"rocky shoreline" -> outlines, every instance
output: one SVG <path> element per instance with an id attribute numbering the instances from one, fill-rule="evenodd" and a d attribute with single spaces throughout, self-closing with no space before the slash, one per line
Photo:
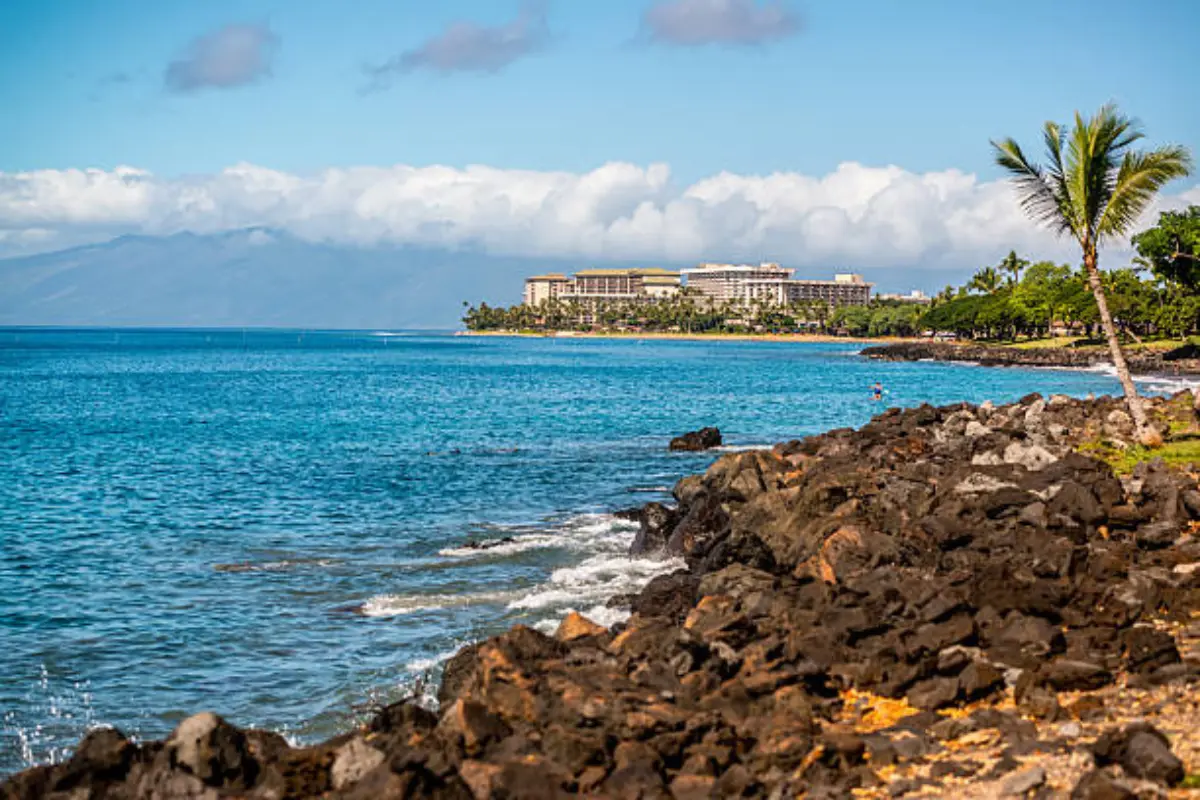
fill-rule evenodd
<path id="1" fill-rule="evenodd" d="M 367 725 L 315 746 L 293 747 L 275 733 L 240 729 L 209 713 L 187 718 L 166 740 L 136 744 L 114 730 L 93 731 L 65 764 L 28 769 L 3 783 L 0 798 L 558 797 L 574 793 L 611 797 L 1046 797 L 1103 798 L 1158 797 L 1200 772 L 1200 491 L 1197 473 L 1152 461 L 1123 476 L 1085 453 L 1092 442 L 1118 447 L 1133 440 L 1132 423 L 1117 400 L 1030 396 L 1015 404 L 889 410 L 858 430 L 845 429 L 717 459 L 705 473 L 679 481 L 673 506 L 651 503 L 641 509 L 634 553 L 683 556 L 689 569 L 656 578 L 639 594 L 612 599 L 633 613 L 609 630 L 573 613 L 552 637 L 523 626 L 462 649 L 445 667 L 436 713 L 407 701 L 381 709 Z M 1191 395 L 1148 401 L 1154 421 L 1176 437 L 1193 423 Z"/>
<path id="2" fill-rule="evenodd" d="M 1023 349 L 988 345 L 911 341 L 865 347 L 860 353 L 870 358 L 893 361 L 932 361 L 971 362 L 986 366 L 1036 367 L 1052 368 L 1083 368 L 1112 363 L 1106 348 L 1086 348 L 1052 347 Z M 1200 350 L 1193 345 L 1166 352 L 1130 351 L 1126 355 L 1131 371 L 1137 374 L 1200 376 Z"/>

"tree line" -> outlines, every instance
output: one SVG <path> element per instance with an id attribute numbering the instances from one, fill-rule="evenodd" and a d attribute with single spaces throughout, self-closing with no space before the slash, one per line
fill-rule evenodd
<path id="1" fill-rule="evenodd" d="M 921 330 L 920 321 L 924 308 L 918 304 L 876 300 L 865 306 L 833 306 L 823 301 L 797 302 L 782 305 L 759 301 L 711 301 L 684 287 L 678 295 L 659 299 L 638 301 L 615 299 L 598 302 L 553 298 L 535 306 L 521 304 L 508 307 L 489 306 L 485 303 L 467 307 L 462 319 L 468 330 L 547 331 L 631 331 L 697 333 L 790 333 L 801 332 L 856 336 L 914 336 Z"/>
<path id="2" fill-rule="evenodd" d="M 1031 263 L 1012 252 L 998 264 L 980 269 L 964 287 L 948 287 L 938 294 L 920 323 L 924 329 L 969 338 L 1013 340 L 1022 337 L 1032 338 L 1072 333 L 1088 337 L 1099 336 L 1102 320 L 1086 269 L 1045 261 Z M 1178 338 L 1200 331 L 1200 206 L 1193 206 L 1184 211 L 1162 213 L 1157 225 L 1131 239 L 1138 254 L 1130 266 L 1102 272 L 1099 277 L 1115 329 L 1123 338 L 1137 340 L 1151 337 Z"/>
<path id="3" fill-rule="evenodd" d="M 875 299 L 869 305 L 834 307 L 821 301 L 777 305 L 763 302 L 710 302 L 686 286 L 677 296 L 651 301 L 612 300 L 594 304 L 573 298 L 555 298 L 537 306 L 466 306 L 463 321 L 469 330 L 552 331 L 628 330 L 691 333 L 804 332 L 861 337 L 914 336 L 925 334 L 953 334 L 961 338 L 1000 340 L 1043 337 L 1072 332 L 1089 338 L 1100 334 L 1101 317 L 1085 269 L 1047 261 L 1032 262 L 1011 252 L 997 264 L 981 268 L 961 287 L 946 286 L 928 305 Z M 1125 338 L 1180 337 L 1200 332 L 1200 205 L 1182 211 L 1162 213 L 1156 226 L 1132 238 L 1138 254 L 1132 265 L 1100 274 L 1115 327 Z"/>

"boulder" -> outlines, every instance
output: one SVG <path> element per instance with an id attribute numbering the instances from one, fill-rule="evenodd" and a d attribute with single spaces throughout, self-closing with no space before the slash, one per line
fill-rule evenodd
<path id="1" fill-rule="evenodd" d="M 1144 722 L 1131 724 L 1121 729 L 1111 730 L 1100 737 L 1093 746 L 1092 751 L 1099 766 L 1118 764 L 1129 776 L 1153 781 L 1171 787 L 1183 780 L 1185 772 L 1182 762 L 1171 751 L 1168 738 L 1151 724 Z"/>
<path id="2" fill-rule="evenodd" d="M 671 530 L 678 520 L 679 515 L 676 510 L 656 502 L 646 503 L 638 515 L 639 529 L 630 548 L 630 556 L 636 556 L 656 553 L 665 549 Z"/>
<path id="3" fill-rule="evenodd" d="M 722 439 L 719 429 L 715 427 L 706 427 L 698 430 L 685 433 L 672 439 L 668 448 L 673 451 L 702 451 L 722 445 Z"/>
<path id="4" fill-rule="evenodd" d="M 253 785 L 259 771 L 259 765 L 249 750 L 245 734 L 214 714 L 206 712 L 190 717 L 181 722 L 166 740 L 164 750 L 170 766 L 194 776 L 209 786 L 226 788 L 245 789 Z"/>

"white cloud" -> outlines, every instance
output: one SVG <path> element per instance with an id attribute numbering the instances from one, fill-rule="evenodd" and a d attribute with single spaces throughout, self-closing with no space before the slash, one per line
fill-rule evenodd
<path id="1" fill-rule="evenodd" d="M 782 172 L 761 176 L 720 173 L 684 187 L 673 184 L 668 166 L 610 163 L 584 174 L 495 169 L 490 167 L 360 167 L 297 175 L 241 163 L 212 175 L 168 180 L 131 167 L 0 173 L 0 256 L 48 249 L 127 233 L 168 234 L 184 230 L 203 233 L 255 226 L 283 229 L 305 239 L 364 245 L 390 243 L 477 248 L 496 254 L 682 262 L 709 259 L 777 260 L 797 267 L 972 267 L 993 261 L 1012 248 L 1034 257 L 1075 261 L 1074 248 L 1024 219 L 1006 182 L 981 182 L 973 175 L 952 170 L 918 175 L 894 166 L 872 167 L 846 162 L 824 177 Z M 1166 197 L 1144 220 L 1152 223 L 1158 209 L 1200 202 L 1200 185 Z M 1128 256 L 1118 245 L 1109 257 Z"/>

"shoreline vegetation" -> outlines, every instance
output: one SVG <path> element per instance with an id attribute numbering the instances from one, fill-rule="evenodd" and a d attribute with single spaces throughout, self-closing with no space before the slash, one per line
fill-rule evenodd
<path id="1" fill-rule="evenodd" d="M 891 343 L 920 341 L 913 337 L 882 336 L 878 337 L 839 336 L 830 334 L 802 333 L 773 333 L 685 332 L 629 331 L 552 331 L 548 332 L 525 330 L 521 331 L 507 330 L 465 330 L 456 333 L 462 336 L 539 338 L 558 338 L 687 341 L 765 341 L 788 342 L 829 343 Z"/>
<path id="2" fill-rule="evenodd" d="M 188 717 L 163 741 L 135 742 L 113 729 L 92 730 L 63 764 L 34 767 L 5 780 L 0 796 L 219 797 L 452 798 L 598 796 L 615 797 L 851 796 L 864 797 L 1131 796 L 1200 783 L 1200 730 L 1194 723 L 1200 660 L 1200 430 L 1189 393 L 1147 400 L 1147 412 L 1167 444 L 1153 452 L 1138 449 L 1134 423 L 1120 399 L 1030 395 L 1015 403 L 889 409 L 858 430 L 845 429 L 717 458 L 704 473 L 679 480 L 671 504 L 653 503 L 621 513 L 640 521 L 630 556 L 683 558 L 687 567 L 609 601 L 631 615 L 610 629 L 570 613 L 551 637 L 523 625 L 463 648 L 445 664 L 434 712 L 412 698 L 378 709 L 359 727 L 312 746 L 293 746 L 277 733 L 239 728 L 209 712 Z"/>

